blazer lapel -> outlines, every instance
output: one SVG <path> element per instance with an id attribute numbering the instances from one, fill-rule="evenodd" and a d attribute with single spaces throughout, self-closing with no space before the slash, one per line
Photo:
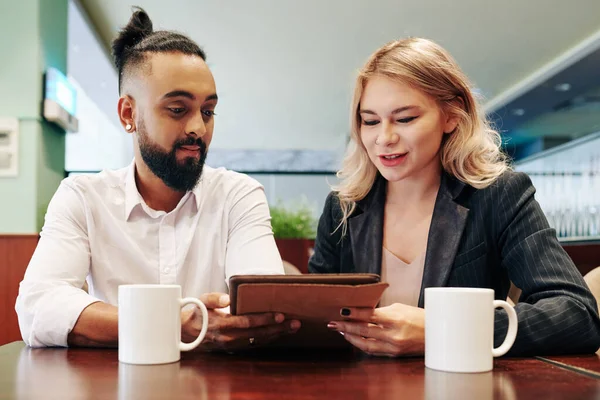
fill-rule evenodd
<path id="1" fill-rule="evenodd" d="M 451 177 L 444 173 L 434 208 L 428 239 L 422 283 L 419 300 L 419 307 L 424 307 L 424 289 L 428 287 L 444 287 L 448 279 L 464 229 L 469 212 L 469 209 L 459 204 L 455 200 L 464 188 L 465 184 Z"/>
<path id="2" fill-rule="evenodd" d="M 349 226 L 349 233 L 352 251 L 352 257 L 356 273 L 372 273 L 380 275 L 381 270 L 383 235 L 383 216 L 385 200 L 386 187 L 385 180 L 378 175 L 373 188 L 364 200 L 357 203 L 357 207 L 363 212 L 349 218 L 348 222 Z"/>

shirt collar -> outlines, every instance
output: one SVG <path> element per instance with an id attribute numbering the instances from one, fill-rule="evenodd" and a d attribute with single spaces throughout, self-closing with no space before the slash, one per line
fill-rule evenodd
<path id="1" fill-rule="evenodd" d="M 129 220 L 131 213 L 137 205 L 141 206 L 145 203 L 137 188 L 135 177 L 135 159 L 128 168 L 125 178 L 125 219 Z M 196 211 L 198 211 L 200 207 L 200 192 L 204 176 L 202 176 L 197 186 L 190 192 L 186 193 L 176 208 L 177 210 L 188 198 L 188 196 L 192 196 L 196 206 Z"/>
<path id="2" fill-rule="evenodd" d="M 141 196 L 138 191 L 135 180 L 135 161 L 133 161 L 128 168 L 127 173 L 125 179 L 125 219 L 128 220 L 134 208 L 139 204 L 141 204 L 142 200 Z"/>

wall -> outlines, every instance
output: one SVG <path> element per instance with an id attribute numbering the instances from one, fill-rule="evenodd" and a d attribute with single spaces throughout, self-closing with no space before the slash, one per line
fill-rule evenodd
<path id="1" fill-rule="evenodd" d="M 73 1 L 69 2 L 68 34 L 68 64 L 69 78 L 78 91 L 77 111 L 81 129 L 76 133 L 68 133 L 66 137 L 66 153 L 65 170 L 70 171 L 98 171 L 108 168 L 119 168 L 128 164 L 133 159 L 132 138 L 120 125 L 117 110 L 117 103 L 119 98 L 117 74 L 105 49 L 99 44 L 96 34 L 77 3 Z"/>
<path id="2" fill-rule="evenodd" d="M 257 180 L 264 186 L 268 201 L 271 206 L 281 203 L 286 206 L 293 207 L 299 204 L 304 204 L 309 206 L 313 211 L 313 215 L 317 218 L 320 216 L 327 196 L 331 190 L 330 185 L 337 183 L 338 180 L 334 174 L 323 175 L 295 174 L 248 174 L 252 177 Z"/>
<path id="3" fill-rule="evenodd" d="M 19 173 L 17 177 L 0 178 L 0 233 L 39 233 L 46 206 L 64 174 L 64 132 L 41 119 L 41 111 L 43 80 L 43 72 L 49 65 L 66 73 L 66 46 L 67 0 L 60 0 L 49 2 L 41 0 L 25 0 L 17 2 L 0 2 L 0 35 L 11 40 L 0 40 L 0 54 L 7 55 L 0 64 L 0 116 L 19 118 Z"/>

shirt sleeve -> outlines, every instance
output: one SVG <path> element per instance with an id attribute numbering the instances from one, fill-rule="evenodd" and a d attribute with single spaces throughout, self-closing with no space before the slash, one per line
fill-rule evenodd
<path id="1" fill-rule="evenodd" d="M 231 199 L 229 215 L 228 238 L 226 256 L 226 279 L 228 284 L 230 276 L 239 275 L 257 275 L 284 274 L 282 259 L 276 246 L 272 230 L 270 212 L 263 188 L 257 182 L 255 186 L 248 185 L 236 190 Z"/>
<path id="2" fill-rule="evenodd" d="M 26 344 L 32 347 L 59 346 L 67 347 L 67 337 L 83 310 L 91 304 L 100 301 L 81 289 L 90 269 L 90 248 L 88 240 L 85 207 L 82 197 L 68 180 L 63 181 L 49 204 L 38 244 L 20 285 L 15 307 L 22 336 Z"/>

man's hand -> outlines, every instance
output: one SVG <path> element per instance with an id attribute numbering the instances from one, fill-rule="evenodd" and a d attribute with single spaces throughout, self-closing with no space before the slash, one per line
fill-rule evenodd
<path id="1" fill-rule="evenodd" d="M 286 334 L 296 333 L 300 326 L 300 322 L 296 320 L 285 321 L 285 315 L 278 313 L 270 313 L 234 316 L 223 310 L 231 304 L 228 294 L 218 293 L 203 294 L 199 299 L 207 306 L 209 318 L 207 335 L 199 347 L 206 350 L 232 350 L 241 349 L 264 345 Z M 193 309 L 182 311 L 181 319 L 182 323 L 182 341 L 191 342 L 198 336 L 202 327 L 202 312 L 195 306 Z"/>

